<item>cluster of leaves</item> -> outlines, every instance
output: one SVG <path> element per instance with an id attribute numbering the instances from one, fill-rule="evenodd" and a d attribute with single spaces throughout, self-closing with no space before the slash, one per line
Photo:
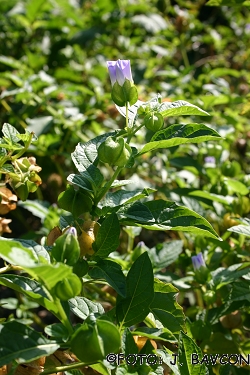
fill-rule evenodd
<path id="1" fill-rule="evenodd" d="M 208 360 L 195 366 L 190 362 L 191 354 L 249 354 L 249 218 L 249 96 L 250 66 L 249 49 L 250 17 L 247 1 L 230 1 L 210 0 L 207 7 L 203 1 L 143 1 L 133 2 L 99 1 L 91 2 L 2 0 L 0 6 L 0 23 L 5 42 L 0 47 L 1 123 L 12 123 L 18 131 L 9 125 L 2 127 L 6 142 L 1 145 L 2 173 L 13 172 L 13 154 L 26 151 L 33 131 L 39 138 L 29 150 L 43 168 L 44 187 L 35 196 L 40 199 L 18 203 L 41 220 L 42 228 L 36 233 L 30 231 L 20 242 L 2 241 L 1 256 L 9 264 L 1 269 L 0 284 L 21 294 L 22 300 L 10 298 L 0 300 L 4 307 L 15 311 L 15 321 L 12 316 L 1 325 L 0 366 L 10 362 L 14 365 L 52 354 L 58 348 L 71 348 L 77 331 L 93 325 L 92 319 L 115 323 L 122 334 L 122 350 L 125 354 L 138 353 L 139 349 L 132 338 L 140 336 L 157 341 L 157 352 L 148 340 L 140 354 L 157 353 L 174 374 L 220 373 L 246 374 L 250 369 L 227 365 L 221 368 Z M 110 59 L 130 58 L 141 100 L 147 101 L 157 90 L 165 98 L 161 104 L 156 97 L 146 104 L 166 117 L 166 127 L 154 134 L 143 127 L 132 140 L 133 163 L 120 171 L 121 178 L 108 185 L 112 169 L 98 164 L 97 149 L 107 136 L 127 136 L 117 126 L 122 127 L 125 110 L 119 108 L 121 116 L 110 102 L 110 91 L 107 81 L 105 56 Z M 59 223 L 59 234 L 70 225 L 76 226 L 82 259 L 71 265 L 54 257 L 50 245 L 43 239 L 40 246 L 36 241 L 38 236 L 46 236 Z M 76 366 L 88 363 L 96 371 L 102 374 L 148 373 L 162 374 L 162 366 L 117 366 L 101 361 L 97 364 L 83 360 Z M 58 300 L 55 287 L 63 278 L 74 274 L 82 279 L 82 291 L 68 302 Z M 49 311 L 61 322 L 45 327 L 47 338 L 26 325 L 40 320 L 34 311 L 39 305 Z M 202 250 L 208 269 L 208 276 L 202 281 L 192 272 L 191 257 Z M 99 229 L 96 235 L 83 225 L 97 220 Z M 48 191 L 50 175 L 56 172 L 53 194 Z M 54 204 L 60 191 L 66 189 L 58 199 L 59 208 L 44 201 L 45 196 Z M 135 105 L 129 112 L 131 122 L 138 118 Z M 18 345 L 14 351 L 10 337 L 13 333 Z M 177 365 L 171 364 L 177 346 Z M 194 116 L 188 124 L 184 115 Z M 72 185 L 66 188 L 66 176 Z M 96 347 L 105 338 L 97 338 Z M 76 146 L 71 162 L 69 156 Z M 116 342 L 115 330 L 111 337 Z M 203 125 L 197 116 L 203 116 Z"/>

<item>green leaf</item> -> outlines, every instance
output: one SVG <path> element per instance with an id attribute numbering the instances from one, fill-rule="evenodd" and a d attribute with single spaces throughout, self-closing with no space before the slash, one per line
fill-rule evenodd
<path id="1" fill-rule="evenodd" d="M 196 198 L 197 197 L 204 198 L 213 201 L 218 202 L 223 204 L 228 205 L 232 202 L 234 198 L 230 197 L 226 197 L 219 195 L 210 193 L 206 191 L 198 190 L 195 190 L 188 192 L 188 195 Z"/>
<path id="2" fill-rule="evenodd" d="M 46 202 L 37 200 L 27 200 L 24 202 L 19 201 L 18 204 L 20 206 L 26 209 L 30 212 L 35 216 L 39 217 L 43 223 L 47 216 L 48 216 L 49 210 L 46 206 L 47 206 Z"/>
<path id="3" fill-rule="evenodd" d="M 4 239 L 2 240 L 1 241 L 1 258 L 2 258 L 11 264 L 16 265 L 23 267 L 24 266 L 29 267 L 35 266 L 38 262 L 38 258 L 36 254 L 30 249 L 28 249 L 24 247 L 18 242 L 17 242 Z"/>
<path id="4" fill-rule="evenodd" d="M 101 226 L 97 234 L 96 239 L 92 246 L 95 252 L 95 256 L 99 256 L 99 257 L 103 258 L 107 257 L 110 253 L 116 250 L 119 245 L 120 227 L 118 219 L 116 214 L 114 212 L 110 215 L 103 221 Z"/>
<path id="5" fill-rule="evenodd" d="M 49 325 L 44 328 L 44 332 L 49 336 L 54 338 L 61 339 L 64 341 L 67 341 L 69 337 L 69 333 L 66 327 L 61 323 L 54 323 L 50 325 Z"/>
<path id="6" fill-rule="evenodd" d="M 107 194 L 105 198 L 102 200 L 100 204 L 101 208 L 101 215 L 106 215 L 106 213 L 112 211 L 112 208 L 116 211 L 122 206 L 129 204 L 146 197 L 150 194 L 156 191 L 154 190 L 156 189 L 146 188 L 144 189 L 138 189 L 130 191 L 126 190 L 122 190 L 122 189 L 115 192 L 111 192 Z"/>
<path id="7" fill-rule="evenodd" d="M 138 222 L 146 224 L 151 225 L 150 223 L 154 224 L 155 222 L 154 218 L 152 214 L 148 208 L 147 209 L 146 205 L 140 202 L 137 202 L 128 207 L 122 207 L 118 212 L 123 218 L 124 216 L 129 219 L 133 219 L 131 221 L 133 224 L 130 225 L 134 226 L 134 222 L 138 221 Z"/>
<path id="8" fill-rule="evenodd" d="M 61 263 L 57 263 L 53 265 L 49 264 L 47 265 L 38 265 L 34 267 L 29 268 L 27 267 L 23 267 L 27 272 L 37 279 L 41 279 L 45 286 L 50 290 L 60 281 L 65 278 L 69 277 L 72 273 L 72 267 L 66 265 L 66 264 Z"/>
<path id="9" fill-rule="evenodd" d="M 19 243 L 14 241 L 2 240 L 1 243 L 1 257 L 8 262 L 12 264 L 20 266 L 33 277 L 36 279 L 40 279 L 50 291 L 57 283 L 71 274 L 72 274 L 72 268 L 62 263 L 54 264 L 56 265 L 39 263 L 38 255 L 31 249 L 25 248 Z"/>
<path id="10" fill-rule="evenodd" d="M 224 181 L 225 184 L 232 192 L 237 193 L 243 195 L 245 195 L 249 193 L 249 189 L 242 183 L 239 181 L 233 179 L 227 178 L 225 178 Z"/>
<path id="11" fill-rule="evenodd" d="M 16 321 L 10 321 L 6 323 L 0 324 L 0 366 L 7 364 L 15 360 L 19 363 L 23 363 L 32 361 L 39 358 L 43 356 L 47 356 L 52 354 L 59 348 L 58 344 L 49 340 L 43 336 L 26 325 L 20 323 Z"/>
<path id="12" fill-rule="evenodd" d="M 248 273 L 249 273 L 249 267 L 250 263 L 249 262 L 247 263 L 234 264 L 232 265 L 225 269 L 226 268 L 221 267 L 211 272 L 213 283 L 216 287 L 216 289 L 218 289 L 227 284 L 231 283 L 235 281 L 244 275 Z"/>
<path id="13" fill-rule="evenodd" d="M 224 298 L 225 303 L 229 302 L 231 303 L 237 301 L 241 301 L 241 305 L 240 308 L 242 308 L 243 302 L 243 301 L 247 301 L 247 306 L 249 305 L 250 299 L 250 291 L 249 278 L 246 280 L 238 279 L 241 281 L 234 281 L 230 286 L 230 290 L 227 296 L 225 296 L 225 300 Z"/>
<path id="14" fill-rule="evenodd" d="M 31 119 L 27 119 L 28 126 L 27 129 L 31 132 L 33 132 L 37 135 L 35 136 L 39 136 L 42 134 L 47 133 L 52 126 L 53 124 L 53 116 L 43 116 L 39 117 L 34 117 Z"/>
<path id="15" fill-rule="evenodd" d="M 178 257 L 182 251 L 183 247 L 183 243 L 180 239 L 175 241 L 167 242 L 160 244 L 159 243 L 156 247 L 149 250 L 148 253 L 154 269 L 160 270 L 166 267 L 171 264 L 176 260 L 178 259 Z"/>
<path id="16" fill-rule="evenodd" d="M 14 146 L 14 144 L 19 142 L 20 140 L 18 136 L 17 136 L 19 133 L 13 126 L 7 123 L 4 123 L 2 129 L 2 131 L 6 140 L 7 138 Z"/>
<path id="17" fill-rule="evenodd" d="M 125 186 L 130 184 L 134 182 L 131 180 L 116 180 L 112 183 L 111 188 L 115 188 Z"/>
<path id="18" fill-rule="evenodd" d="M 161 103 L 158 109 L 158 113 L 159 111 L 163 117 L 176 116 L 190 115 L 207 116 L 211 116 L 206 112 L 197 106 L 185 101 L 179 100 L 180 101 L 171 102 L 167 102 Z"/>
<path id="19" fill-rule="evenodd" d="M 30 137 L 30 132 L 26 131 L 26 133 L 24 134 L 18 134 L 17 137 L 25 143 L 29 141 Z M 35 141 L 37 140 L 37 138 L 33 133 L 32 138 L 32 140 Z"/>
<path id="20" fill-rule="evenodd" d="M 164 347 L 164 350 L 159 350 L 158 348 L 157 352 L 161 357 L 163 361 L 172 371 L 174 375 L 181 375 L 181 373 L 179 371 L 177 364 L 178 362 L 176 356 L 178 355 L 173 353 L 170 350 Z"/>
<path id="21" fill-rule="evenodd" d="M 96 364 L 87 366 L 90 367 L 94 370 L 99 374 L 106 375 L 111 375 L 111 370 L 106 367 L 103 363 L 100 363 Z M 81 373 L 82 375 L 82 372 Z"/>
<path id="22" fill-rule="evenodd" d="M 144 203 L 145 204 L 140 203 L 140 207 L 138 202 L 123 211 L 119 210 L 118 213 L 121 214 L 121 223 L 126 225 L 139 226 L 153 230 L 173 230 L 190 232 L 194 234 L 201 235 L 218 239 L 218 235 L 206 219 L 188 208 L 180 206 L 173 202 L 161 200 L 157 200 Z M 145 216 L 141 214 L 145 212 Z"/>
<path id="23" fill-rule="evenodd" d="M 197 363 L 195 366 L 192 362 L 192 359 L 195 354 L 198 355 L 198 358 L 202 359 L 203 355 L 201 349 L 196 345 L 194 341 L 183 332 L 180 333 L 179 342 L 179 346 L 178 353 L 179 361 L 178 365 L 179 369 L 181 375 L 206 375 L 206 369 L 205 364 L 201 364 Z"/>
<path id="24" fill-rule="evenodd" d="M 112 261 L 108 260 L 101 260 L 88 272 L 89 276 L 95 279 L 105 279 L 114 290 L 120 295 L 125 298 L 126 296 L 126 279 L 123 273 L 120 265 Z"/>
<path id="25" fill-rule="evenodd" d="M 154 298 L 150 305 L 150 311 L 153 313 L 154 317 L 162 323 L 164 327 L 171 331 L 174 334 L 179 333 L 182 328 L 184 328 L 184 316 L 183 311 L 180 305 L 176 301 L 176 295 L 179 290 L 172 285 L 168 283 L 164 283 L 156 279 L 155 281 L 154 288 L 155 291 Z"/>
<path id="26" fill-rule="evenodd" d="M 168 148 L 182 144 L 191 143 L 198 143 L 211 140 L 217 140 L 221 139 L 220 135 L 214 130 L 203 124 L 190 123 L 192 124 L 178 124 L 172 125 L 159 131 L 154 134 L 149 143 L 146 144 L 138 154 L 138 156 L 150 151 L 157 149 L 164 148 Z"/>
<path id="27" fill-rule="evenodd" d="M 248 225 L 242 225 L 244 224 L 240 225 L 234 226 L 228 229 L 228 231 L 244 235 L 245 236 L 250 237 L 250 226 Z"/>
<path id="28" fill-rule="evenodd" d="M 5 65 L 10 67 L 14 69 L 20 69 L 21 71 L 25 71 L 27 67 L 27 66 L 24 62 L 23 64 L 18 60 L 15 59 L 11 57 L 3 56 L 5 55 L 0 55 L 0 63 L 5 64 Z"/>
<path id="29" fill-rule="evenodd" d="M 32 250 L 33 254 L 36 254 L 38 258 L 41 257 L 42 257 L 48 262 L 46 263 L 50 263 L 50 256 L 46 249 L 41 245 L 37 244 L 36 242 L 32 240 L 20 239 L 14 239 L 0 238 L 0 241 L 4 240 L 5 241 L 16 241 L 18 242 L 24 247 Z"/>
<path id="30" fill-rule="evenodd" d="M 44 1 L 42 0 L 36 0 L 35 2 L 31 0 L 29 0 L 26 7 L 26 13 L 27 17 L 32 24 L 36 19 L 37 18 L 37 14 L 41 13 L 41 11 L 44 5 Z"/>
<path id="31" fill-rule="evenodd" d="M 209 73 L 210 76 L 215 77 L 230 76 L 234 76 L 232 77 L 239 78 L 241 76 L 241 72 L 239 70 L 227 68 L 214 68 L 216 69 L 212 69 Z"/>
<path id="32" fill-rule="evenodd" d="M 105 312 L 101 304 L 96 302 L 93 302 L 84 297 L 75 297 L 69 300 L 69 305 L 70 309 L 75 315 L 84 320 L 92 313 L 95 313 L 102 314 Z"/>
<path id="33" fill-rule="evenodd" d="M 209 0 L 206 4 L 206 5 L 211 6 L 220 6 L 224 5 L 228 6 L 243 5 L 248 2 L 245 0 Z"/>
<path id="34" fill-rule="evenodd" d="M 239 353 L 239 347 L 235 340 L 225 337 L 225 333 L 220 332 L 216 332 L 212 334 L 210 338 L 203 341 L 203 345 L 209 348 L 209 352 L 220 354 L 224 354 L 225 353 L 229 355 L 231 354 L 235 354 Z M 202 354 L 200 354 L 199 356 L 201 360 L 202 358 Z M 195 367 L 199 365 L 192 366 Z"/>
<path id="35" fill-rule="evenodd" d="M 55 315 L 59 317 L 58 310 L 54 302 L 48 299 L 44 289 L 40 283 L 27 277 L 16 275 L 10 274 L 5 274 L 0 277 L 0 284 L 5 286 L 18 292 L 23 294 L 37 302 Z"/>
<path id="36" fill-rule="evenodd" d="M 127 293 L 127 298 L 119 300 L 116 309 L 117 318 L 121 325 L 128 326 L 141 322 L 148 315 L 149 311 L 149 306 L 152 301 L 154 297 L 153 282 L 153 272 L 151 263 L 146 251 L 141 256 L 139 256 L 132 266 L 128 273 L 126 281 Z"/>
<path id="37" fill-rule="evenodd" d="M 90 193 L 94 192 L 91 184 L 88 180 L 84 178 L 84 176 L 77 174 L 72 174 L 67 177 L 67 181 L 68 181 L 73 184 L 80 187 L 81 189 L 85 190 Z"/>
<path id="38" fill-rule="evenodd" d="M 72 183 L 82 188 L 83 189 L 91 192 L 93 190 L 95 194 L 97 193 L 102 183 L 104 178 L 102 174 L 98 168 L 93 165 L 90 165 L 86 170 L 80 173 L 80 175 L 72 174 L 68 176 L 67 180 Z"/>
<path id="39" fill-rule="evenodd" d="M 140 327 L 133 331 L 133 334 L 146 337 L 150 339 L 156 340 L 160 340 L 168 342 L 172 342 L 174 343 L 178 341 L 171 331 L 169 330 L 165 327 L 160 329 L 156 328 L 142 327 Z"/>
<path id="40" fill-rule="evenodd" d="M 126 356 L 132 353 L 135 354 L 139 353 L 138 352 L 138 348 L 135 342 L 132 334 L 129 328 L 126 328 L 122 336 L 122 351 L 125 355 Z"/>

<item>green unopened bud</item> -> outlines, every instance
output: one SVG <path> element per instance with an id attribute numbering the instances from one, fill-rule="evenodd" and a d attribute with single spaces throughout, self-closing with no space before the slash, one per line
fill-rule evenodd
<path id="1" fill-rule="evenodd" d="M 109 137 L 99 146 L 98 151 L 98 156 L 100 160 L 101 161 L 110 165 L 113 165 L 121 167 L 125 166 L 128 162 L 132 153 L 131 147 L 126 143 L 125 142 L 124 138 L 121 137 L 116 139 L 115 137 Z"/>
<path id="2" fill-rule="evenodd" d="M 160 113 L 156 112 L 151 112 L 146 115 L 143 121 L 143 123 L 147 129 L 148 129 L 154 132 L 160 130 L 164 123 L 164 121 L 163 117 Z"/>
<path id="3" fill-rule="evenodd" d="M 54 246 L 51 251 L 51 253 L 55 260 L 59 262 L 65 263 L 71 266 L 75 264 L 78 260 L 80 256 L 80 247 L 77 238 L 77 233 L 75 228 L 74 227 L 70 227 L 65 233 L 56 240 Z"/>

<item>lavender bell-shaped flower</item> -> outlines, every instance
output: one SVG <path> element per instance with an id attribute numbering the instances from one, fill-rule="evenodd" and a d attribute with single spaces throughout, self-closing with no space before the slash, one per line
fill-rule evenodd
<path id="1" fill-rule="evenodd" d="M 206 266 L 202 253 L 197 254 L 199 255 L 193 256 L 192 257 L 192 261 L 195 273 L 196 280 L 200 283 L 203 284 L 207 281 L 209 273 L 209 271 L 207 267 Z"/>
<path id="2" fill-rule="evenodd" d="M 120 59 L 116 61 L 107 61 L 107 64 L 110 76 L 112 87 L 117 81 L 120 86 L 122 86 L 127 78 L 132 84 L 133 80 L 131 71 L 130 60 L 120 60 Z"/>
<path id="3" fill-rule="evenodd" d="M 107 64 L 110 76 L 112 88 L 112 93 L 111 91 L 112 98 L 115 104 L 120 107 L 127 106 L 128 104 L 132 105 L 136 103 L 138 99 L 138 95 L 136 87 L 134 85 L 131 71 L 130 60 L 120 60 L 120 59 L 116 61 L 107 61 Z"/>

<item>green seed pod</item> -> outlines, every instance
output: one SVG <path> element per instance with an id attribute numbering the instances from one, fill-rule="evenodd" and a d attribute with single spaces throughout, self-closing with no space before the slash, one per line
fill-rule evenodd
<path id="1" fill-rule="evenodd" d="M 80 279 L 74 274 L 72 274 L 66 278 L 56 284 L 54 288 L 54 295 L 62 301 L 67 301 L 72 298 L 79 294 L 81 291 L 81 287 L 82 287 Z"/>
<path id="2" fill-rule="evenodd" d="M 19 198 L 23 201 L 26 201 L 28 197 L 29 193 L 29 190 L 26 183 L 22 183 L 20 184 L 16 184 L 20 186 L 17 187 L 12 184 L 10 185 L 14 188 L 15 192 Z"/>
<path id="3" fill-rule="evenodd" d="M 82 190 L 84 189 L 75 190 L 74 186 L 70 185 L 67 185 L 66 190 L 61 193 L 58 197 L 58 203 L 59 207 L 63 209 L 72 213 L 74 217 L 78 218 L 81 214 L 88 212 L 90 212 L 92 208 L 92 200 L 90 196 L 87 191 Z"/>
<path id="4" fill-rule="evenodd" d="M 73 334 L 71 342 L 71 350 L 78 358 L 80 360 L 87 363 L 92 363 L 96 362 L 105 358 L 107 354 L 112 353 L 118 353 L 120 346 L 120 335 L 119 331 L 115 325 L 109 321 L 99 319 L 95 322 L 89 324 L 85 323 Z"/>
<path id="5" fill-rule="evenodd" d="M 155 112 L 151 112 L 146 115 L 143 121 L 143 123 L 147 129 L 151 130 L 151 131 L 155 132 L 161 129 L 164 123 L 164 121 L 163 116 L 159 113 Z"/>
<path id="6" fill-rule="evenodd" d="M 69 265 L 72 266 L 77 262 L 80 256 L 80 248 L 79 243 L 77 239 L 77 233 L 75 228 L 71 226 L 63 235 L 56 239 L 54 246 L 51 251 L 51 253 L 55 260 Z"/>
<path id="7" fill-rule="evenodd" d="M 98 150 L 98 156 L 100 160 L 101 161 L 110 165 L 113 165 L 121 167 L 125 166 L 129 160 L 132 153 L 131 147 L 126 143 L 125 142 L 124 138 L 120 137 L 116 139 L 117 138 L 109 136 L 99 147 Z"/>

